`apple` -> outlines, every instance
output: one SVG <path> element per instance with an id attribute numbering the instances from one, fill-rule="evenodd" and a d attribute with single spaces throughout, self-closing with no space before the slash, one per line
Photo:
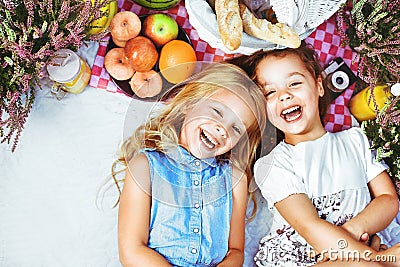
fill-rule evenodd
<path id="1" fill-rule="evenodd" d="M 113 38 L 112 37 L 112 41 L 115 42 L 113 43 L 119 47 L 124 48 L 127 42 L 128 41 L 123 41 Z"/>
<path id="2" fill-rule="evenodd" d="M 157 62 L 158 58 L 158 53 L 156 48 L 152 41 L 148 38 L 144 36 L 138 36 L 129 40 L 128 40 L 124 48 L 125 54 L 134 70 L 139 72 L 143 72 L 150 71 L 154 67 Z"/>
<path id="3" fill-rule="evenodd" d="M 141 21 L 139 17 L 135 13 L 131 11 L 122 11 L 115 14 L 110 23 L 109 29 L 113 40 L 126 41 L 139 35 L 141 28 Z"/>
<path id="4" fill-rule="evenodd" d="M 156 71 L 152 70 L 151 70 L 147 72 L 135 72 L 135 73 L 132 77 L 129 83 L 132 90 L 138 97 L 143 98 L 151 97 L 155 96 L 161 92 L 162 90 L 162 79 L 160 75 Z"/>
<path id="5" fill-rule="evenodd" d="M 159 48 L 168 42 L 177 38 L 179 30 L 177 22 L 173 18 L 167 14 L 161 13 L 155 13 L 151 14 L 144 19 L 142 26 L 142 35 L 146 36 L 152 40 L 155 44 L 157 48 Z"/>
<path id="6" fill-rule="evenodd" d="M 119 80 L 126 80 L 130 79 L 133 75 L 134 74 L 134 70 L 125 54 L 125 52 L 124 48 L 113 48 L 105 55 L 104 62 L 105 67 L 107 71 L 114 79 Z"/>

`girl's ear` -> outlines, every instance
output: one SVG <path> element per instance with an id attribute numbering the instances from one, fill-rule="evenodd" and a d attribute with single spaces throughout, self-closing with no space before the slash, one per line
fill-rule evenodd
<path id="1" fill-rule="evenodd" d="M 322 97 L 324 96 L 325 92 L 323 85 L 323 80 L 321 74 L 319 77 L 318 75 L 317 81 L 317 85 L 319 96 Z"/>

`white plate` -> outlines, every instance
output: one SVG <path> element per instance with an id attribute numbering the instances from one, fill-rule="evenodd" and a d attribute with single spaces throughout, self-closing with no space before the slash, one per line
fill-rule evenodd
<path id="1" fill-rule="evenodd" d="M 189 21 L 191 24 L 197 31 L 200 38 L 208 43 L 211 47 L 220 49 L 227 54 L 232 54 L 237 53 L 249 55 L 256 51 L 261 49 L 268 50 L 278 48 L 284 48 L 283 46 L 253 37 L 243 32 L 241 47 L 233 51 L 226 48 L 223 44 L 219 34 L 216 16 L 212 9 L 206 0 L 191 0 L 184 3 L 189 16 Z M 301 41 L 315 30 L 315 27 L 299 35 Z"/>

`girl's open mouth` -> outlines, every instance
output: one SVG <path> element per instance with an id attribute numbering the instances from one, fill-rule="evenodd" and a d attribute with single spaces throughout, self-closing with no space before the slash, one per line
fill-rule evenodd
<path id="1" fill-rule="evenodd" d="M 201 130 L 200 137 L 200 138 L 202 141 L 206 146 L 207 147 L 211 149 L 215 148 L 215 146 L 219 143 L 211 137 L 210 134 L 203 130 Z"/>
<path id="2" fill-rule="evenodd" d="M 301 107 L 297 105 L 298 106 L 294 106 L 287 109 L 283 110 L 280 116 L 286 121 L 288 122 L 292 122 L 301 117 L 302 113 L 302 109 Z"/>

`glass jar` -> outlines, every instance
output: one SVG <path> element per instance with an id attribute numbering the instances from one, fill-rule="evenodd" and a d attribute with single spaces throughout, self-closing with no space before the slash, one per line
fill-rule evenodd
<path id="1" fill-rule="evenodd" d="M 68 49 L 61 49 L 56 51 L 54 56 L 47 65 L 47 70 L 51 79 L 56 83 L 62 87 L 65 91 L 75 94 L 82 92 L 88 84 L 90 79 L 91 74 L 91 70 L 89 66 L 86 61 L 85 61 L 73 51 Z"/>

